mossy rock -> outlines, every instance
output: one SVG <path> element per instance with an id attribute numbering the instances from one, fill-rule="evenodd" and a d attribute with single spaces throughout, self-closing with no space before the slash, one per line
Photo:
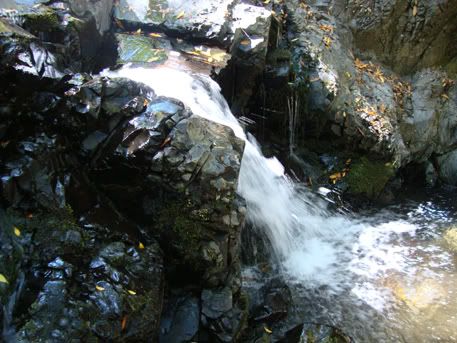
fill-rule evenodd
<path id="1" fill-rule="evenodd" d="M 395 168 L 393 164 L 389 162 L 370 160 L 365 157 L 363 157 L 353 163 L 347 176 L 345 179 L 349 187 L 349 192 L 353 194 L 362 194 L 373 199 L 378 197 L 385 187 L 387 183 L 395 174 Z"/>

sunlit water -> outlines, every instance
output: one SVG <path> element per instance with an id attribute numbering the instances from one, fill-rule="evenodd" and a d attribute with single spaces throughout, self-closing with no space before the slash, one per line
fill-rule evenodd
<path id="1" fill-rule="evenodd" d="M 277 261 L 295 293 L 295 317 L 340 326 L 358 341 L 367 342 L 410 342 L 457 341 L 457 297 L 456 256 L 443 242 L 442 234 L 454 221 L 455 209 L 425 201 L 394 207 L 378 213 L 370 213 L 358 218 L 334 214 L 327 210 L 325 202 L 284 175 L 284 169 L 277 159 L 265 159 L 253 138 L 246 135 L 221 95 L 218 85 L 207 77 L 191 75 L 180 71 L 165 69 L 124 68 L 118 71 L 104 73 L 113 77 L 126 77 L 149 85 L 160 95 L 178 98 L 192 110 L 195 114 L 231 127 L 237 136 L 246 141 L 239 180 L 238 192 L 246 199 L 248 210 L 247 219 L 269 238 Z"/>

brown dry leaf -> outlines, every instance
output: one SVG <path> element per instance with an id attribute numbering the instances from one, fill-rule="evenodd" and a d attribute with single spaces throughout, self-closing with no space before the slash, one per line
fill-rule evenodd
<path id="1" fill-rule="evenodd" d="M 162 143 L 160 146 L 161 150 L 166 145 L 171 142 L 171 138 L 169 137 L 167 137 Z"/>
<path id="2" fill-rule="evenodd" d="M 319 26 L 320 29 L 325 32 L 329 33 L 333 33 L 334 27 L 330 25 L 323 24 Z"/>
<path id="3" fill-rule="evenodd" d="M 245 39 L 241 41 L 240 44 L 245 46 L 250 45 L 250 41 L 249 39 Z"/>
<path id="4" fill-rule="evenodd" d="M 343 177 L 343 173 L 337 172 L 338 173 L 331 174 L 329 177 L 330 180 L 339 180 Z"/>
<path id="5" fill-rule="evenodd" d="M 441 93 L 441 98 L 443 98 L 445 100 L 449 100 L 449 99 L 448 95 L 443 93 L 442 95 Z"/>
<path id="6" fill-rule="evenodd" d="M 384 75 L 383 74 L 381 70 L 378 65 L 375 70 L 373 76 L 377 79 L 382 83 L 386 82 L 385 81 Z"/>
<path id="7" fill-rule="evenodd" d="M 357 69 L 363 71 L 361 70 L 366 70 L 368 68 L 368 64 L 362 62 L 360 59 L 356 58 L 355 61 L 355 66 Z"/>
<path id="8" fill-rule="evenodd" d="M 121 330 L 124 331 L 126 327 L 127 322 L 127 318 L 129 317 L 125 316 L 124 316 L 121 321 Z"/>

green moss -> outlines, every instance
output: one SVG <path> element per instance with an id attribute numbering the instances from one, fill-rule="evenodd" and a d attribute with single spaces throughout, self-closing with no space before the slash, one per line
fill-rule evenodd
<path id="1" fill-rule="evenodd" d="M 190 201 L 177 201 L 167 205 L 159 212 L 157 226 L 160 235 L 163 237 L 171 238 L 170 244 L 181 258 L 184 257 L 186 263 L 198 263 L 201 244 L 204 239 L 203 235 L 204 231 L 204 219 L 206 219 L 206 211 L 200 209 L 195 209 L 195 205 Z"/>
<path id="2" fill-rule="evenodd" d="M 26 21 L 27 25 L 32 31 L 41 32 L 47 32 L 52 31 L 59 28 L 59 19 L 57 13 L 52 10 L 48 9 L 38 13 L 28 14 L 26 17 Z"/>
<path id="3" fill-rule="evenodd" d="M 364 157 L 352 164 L 349 174 L 345 179 L 348 184 L 350 193 L 357 194 L 363 194 L 371 198 L 375 198 L 379 195 L 386 185 L 389 179 L 393 177 L 395 173 L 395 169 L 392 163 L 387 163 L 379 161 L 372 161 Z"/>

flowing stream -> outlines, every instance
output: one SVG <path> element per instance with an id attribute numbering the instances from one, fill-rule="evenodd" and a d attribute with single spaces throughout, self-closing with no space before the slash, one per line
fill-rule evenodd
<path id="1" fill-rule="evenodd" d="M 404 202 L 388 209 L 359 216 L 335 214 L 328 210 L 326 202 L 289 178 L 278 160 L 264 157 L 253 137 L 247 135 L 231 112 L 216 83 L 208 77 L 165 68 L 151 69 L 125 67 L 115 72 L 105 72 L 106 75 L 124 77 L 147 84 L 159 95 L 177 98 L 187 105 L 195 114 L 231 127 L 237 136 L 246 141 L 239 179 L 238 192 L 245 198 L 248 209 L 247 218 L 252 225 L 262 230 L 268 237 L 286 278 L 294 290 L 295 310 L 297 316 L 339 326 L 359 342 L 412 342 L 457 341 L 457 283 L 456 256 L 445 239 L 446 229 L 457 222 L 454 208 L 448 205 L 448 195 L 433 201 Z"/>

